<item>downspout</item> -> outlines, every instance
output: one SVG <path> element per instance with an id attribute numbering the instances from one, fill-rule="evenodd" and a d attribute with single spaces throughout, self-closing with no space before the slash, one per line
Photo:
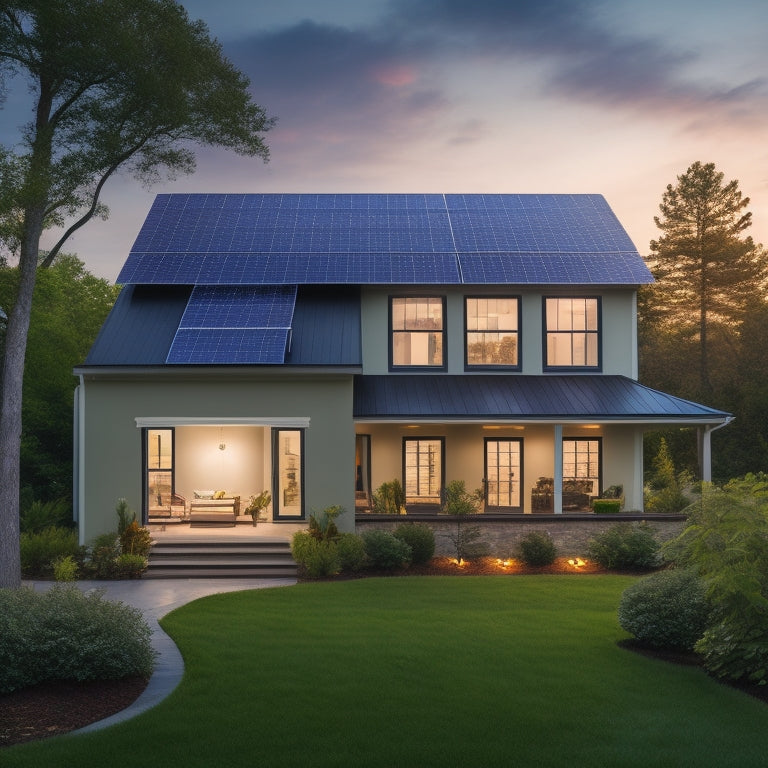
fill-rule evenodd
<path id="1" fill-rule="evenodd" d="M 728 425 L 734 420 L 734 416 L 728 416 L 724 422 L 718 425 L 713 426 L 705 425 L 702 437 L 702 441 L 700 463 L 700 469 L 702 477 L 702 481 L 712 483 L 711 468 L 711 434 L 715 431 Z"/>
<path id="2" fill-rule="evenodd" d="M 84 445 L 85 423 L 85 405 L 84 382 L 82 373 L 79 378 L 80 382 L 77 386 L 74 393 L 73 466 L 73 516 L 78 525 L 80 546 L 85 544 L 84 532 L 84 513 L 85 501 L 84 497 L 85 475 L 85 450 Z"/>

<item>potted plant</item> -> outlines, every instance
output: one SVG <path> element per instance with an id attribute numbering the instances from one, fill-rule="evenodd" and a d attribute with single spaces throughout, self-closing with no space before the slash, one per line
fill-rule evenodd
<path id="1" fill-rule="evenodd" d="M 248 505 L 244 512 L 252 516 L 253 525 L 256 526 L 259 519 L 266 520 L 266 516 L 265 512 L 271 501 L 271 494 L 265 490 L 257 495 L 251 495 Z"/>

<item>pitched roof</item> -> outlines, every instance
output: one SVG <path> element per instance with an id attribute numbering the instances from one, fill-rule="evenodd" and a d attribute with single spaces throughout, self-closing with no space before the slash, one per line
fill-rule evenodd
<path id="1" fill-rule="evenodd" d="M 652 278 L 637 250 L 601 195 L 516 195 L 368 194 L 346 195 L 274 194 L 158 194 L 118 278 L 117 283 L 220 285 L 371 284 L 596 284 L 635 285 L 652 282 Z"/>
<path id="2" fill-rule="evenodd" d="M 361 375 L 355 377 L 353 417 L 360 420 L 395 419 L 450 420 L 555 421 L 598 421 L 719 423 L 727 419 L 730 414 L 654 390 L 624 376 L 608 375 L 545 376 L 540 375 Z"/>
<path id="3" fill-rule="evenodd" d="M 192 286 L 126 285 L 122 290 L 85 361 L 85 366 L 155 366 L 168 364 L 193 291 Z M 360 291 L 354 287 L 315 290 L 301 285 L 295 295 L 289 332 L 280 351 L 279 364 L 303 366 L 342 366 L 359 367 L 361 363 L 360 312 Z M 216 364 L 215 348 L 207 358 L 192 360 L 176 359 L 175 363 Z M 215 311 L 216 323 L 222 322 Z M 247 335 L 255 334 L 252 327 Z"/>

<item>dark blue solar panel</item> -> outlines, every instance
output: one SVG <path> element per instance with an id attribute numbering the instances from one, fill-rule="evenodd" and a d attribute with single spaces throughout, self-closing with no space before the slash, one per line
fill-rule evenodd
<path id="1" fill-rule="evenodd" d="M 190 364 L 283 363 L 288 335 L 292 320 L 297 290 L 295 285 L 287 286 L 195 286 L 166 359 L 168 363 Z"/>
<path id="2" fill-rule="evenodd" d="M 167 362 L 172 364 L 283 364 L 289 329 L 270 329 L 194 328 L 196 329 L 179 329 L 168 355 Z"/>
<path id="3" fill-rule="evenodd" d="M 118 278 L 119 283 L 222 285 L 365 283 L 428 284 L 525 282 L 562 283 L 587 282 L 630 284 L 650 282 L 650 273 L 605 200 L 600 195 L 296 195 L 159 195 Z M 457 259 L 461 262 L 463 274 L 458 272 Z"/>
<path id="4" fill-rule="evenodd" d="M 296 285 L 285 286 L 196 286 L 191 294 L 189 302 L 180 324 L 181 328 L 290 328 L 296 297 Z"/>

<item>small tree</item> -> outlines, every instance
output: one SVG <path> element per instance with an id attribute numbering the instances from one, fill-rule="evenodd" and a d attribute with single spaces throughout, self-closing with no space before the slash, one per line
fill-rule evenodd
<path id="1" fill-rule="evenodd" d="M 684 487 L 693 481 L 691 475 L 684 471 L 680 473 L 676 472 L 675 466 L 667 445 L 666 439 L 662 437 L 658 452 L 653 462 L 654 471 L 649 484 L 651 491 L 645 503 L 646 512 L 664 512 L 673 513 L 681 511 L 689 505 L 690 501 L 683 491 Z"/>
<path id="2" fill-rule="evenodd" d="M 456 531 L 447 534 L 454 548 L 457 562 L 461 565 L 466 560 L 487 556 L 490 551 L 488 545 L 480 540 L 482 533 L 479 525 L 463 525 L 465 517 L 477 514 L 483 501 L 483 494 L 482 489 L 478 489 L 473 492 L 467 492 L 464 480 L 454 480 L 446 485 L 442 513 L 456 517 Z"/>

